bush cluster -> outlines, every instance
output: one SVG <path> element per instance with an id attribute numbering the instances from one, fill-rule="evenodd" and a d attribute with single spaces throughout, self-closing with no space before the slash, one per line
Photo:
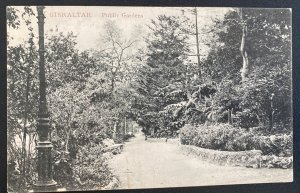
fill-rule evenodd
<path id="1" fill-rule="evenodd" d="M 80 189 L 83 190 L 99 189 L 109 184 L 112 180 L 113 176 L 107 164 L 102 156 L 100 156 L 102 150 L 101 146 L 97 146 L 87 149 L 83 149 L 81 153 L 81 160 L 77 160 L 78 164 L 77 162 L 75 169 L 74 167 L 74 172 L 76 176 L 80 179 Z"/>
<path id="2" fill-rule="evenodd" d="M 233 127 L 232 125 L 226 124 L 218 124 L 209 126 L 207 125 L 195 126 L 187 125 L 180 129 L 180 138 L 182 144 L 194 145 L 199 147 L 218 150 L 231 151 L 239 151 L 252 150 L 254 149 L 262 151 L 263 155 L 290 156 L 292 155 L 292 134 L 286 135 L 288 134 L 261 136 L 256 133 L 245 130 L 247 129 Z"/>
<path id="3" fill-rule="evenodd" d="M 128 134 L 130 133 L 126 134 L 125 134 L 123 138 L 125 140 L 123 141 L 128 141 L 130 138 L 135 137 L 134 134 Z"/>
<path id="4" fill-rule="evenodd" d="M 81 147 L 78 152 L 76 160 L 67 159 L 67 155 L 55 163 L 54 167 L 55 175 L 55 180 L 61 185 L 69 190 L 84 190 L 99 189 L 105 186 L 111 182 L 113 178 L 113 176 L 104 158 L 101 154 L 103 148 L 99 145 L 95 146 L 89 146 Z"/>
<path id="5" fill-rule="evenodd" d="M 292 156 L 288 157 L 280 157 L 272 155 L 270 156 L 262 156 L 261 165 L 261 167 L 274 168 L 284 168 L 282 169 L 292 168 L 293 166 L 293 158 Z"/>
<path id="6" fill-rule="evenodd" d="M 135 136 L 132 134 L 119 134 L 119 136 L 118 134 L 114 140 L 115 143 L 123 143 L 127 141 L 131 138 Z"/>
<path id="7" fill-rule="evenodd" d="M 20 168 L 18 166 L 17 162 L 15 161 L 10 160 L 7 165 L 7 182 L 8 186 L 7 187 L 8 192 L 23 192 L 22 189 L 22 179 L 20 173 Z"/>

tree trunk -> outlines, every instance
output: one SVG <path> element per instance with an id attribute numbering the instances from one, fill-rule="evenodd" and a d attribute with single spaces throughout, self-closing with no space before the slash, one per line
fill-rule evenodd
<path id="1" fill-rule="evenodd" d="M 243 26 L 243 32 L 242 36 L 241 45 L 240 49 L 243 60 L 242 66 L 241 73 L 242 82 L 244 82 L 248 76 L 249 72 L 249 64 L 248 57 L 247 53 L 245 49 L 245 42 L 247 31 L 247 26 Z"/>
<path id="2" fill-rule="evenodd" d="M 199 80 L 201 77 L 201 71 L 200 56 L 200 52 L 199 43 L 199 39 L 198 24 L 198 20 L 197 9 L 195 6 L 195 22 L 196 34 L 196 38 L 197 54 L 197 60 L 198 66 Z"/>
<path id="3" fill-rule="evenodd" d="M 117 127 L 117 122 L 114 122 L 113 135 L 113 139 L 116 139 Z"/>
<path id="4" fill-rule="evenodd" d="M 70 137 L 71 130 L 70 128 L 68 132 L 66 132 L 67 136 L 66 135 L 67 139 L 66 137 L 65 151 L 67 154 L 68 150 L 69 139 Z"/>
<path id="5" fill-rule="evenodd" d="M 241 72 L 241 76 L 242 82 L 244 82 L 248 76 L 249 72 L 249 64 L 247 52 L 245 48 L 246 46 L 247 28 L 246 22 L 243 20 L 243 16 L 242 9 L 240 11 L 240 17 L 243 24 L 242 33 L 241 44 L 240 49 L 241 55 L 243 59 L 242 67 Z"/>
<path id="6" fill-rule="evenodd" d="M 31 148 L 32 138 L 30 134 L 29 135 L 28 144 L 27 159 L 30 160 L 31 160 Z M 31 169 L 29 166 L 27 169 L 28 174 L 29 172 L 30 174 Z M 30 165 L 29 163 L 28 165 Z"/>
<path id="7" fill-rule="evenodd" d="M 228 109 L 228 124 L 230 124 L 231 126 L 232 122 L 232 110 L 234 109 Z"/>
<path id="8" fill-rule="evenodd" d="M 124 125 L 124 129 L 125 133 L 124 134 L 128 133 L 127 132 L 127 126 L 126 128 L 127 124 L 127 121 L 125 116 Z"/>
<path id="9" fill-rule="evenodd" d="M 115 76 L 113 73 L 111 80 L 111 93 L 113 93 L 115 85 Z"/>
<path id="10" fill-rule="evenodd" d="M 22 161 L 21 159 L 22 166 L 21 170 L 23 179 L 25 183 L 26 175 L 26 144 L 27 132 L 27 128 L 28 110 L 29 95 L 30 83 L 30 75 L 28 70 L 28 72 L 26 82 L 25 98 L 25 102 L 24 123 L 23 133 L 22 148 Z"/>
<path id="11" fill-rule="evenodd" d="M 273 102 L 274 94 L 272 93 L 270 100 L 271 105 L 270 103 L 271 111 L 269 115 L 269 131 L 272 131 L 274 123 L 274 115 L 275 111 L 274 110 L 274 106 Z"/>

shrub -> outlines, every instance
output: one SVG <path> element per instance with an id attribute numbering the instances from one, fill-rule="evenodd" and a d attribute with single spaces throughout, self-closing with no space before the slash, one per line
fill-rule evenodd
<path id="1" fill-rule="evenodd" d="M 292 155 L 292 134 L 262 136 L 256 135 L 259 133 L 251 132 L 247 131 L 246 129 L 233 127 L 232 125 L 226 124 L 217 124 L 219 125 L 204 126 L 206 125 L 197 126 L 185 125 L 180 131 L 180 139 L 182 144 L 186 144 L 193 145 L 204 148 L 219 150 L 234 151 L 241 151 L 257 149 L 262 151 L 263 155 L 290 156 Z"/>
<path id="2" fill-rule="evenodd" d="M 242 127 L 252 127 L 260 125 L 268 126 L 268 131 L 276 130 L 276 125 L 282 126 L 291 131 L 291 95 L 290 70 L 287 66 L 281 68 L 275 67 L 270 70 L 267 76 L 261 68 L 256 68 L 251 75 L 251 77 L 241 85 L 240 85 L 238 89 L 240 94 L 241 101 L 240 106 L 243 111 L 244 112 L 238 115 L 241 128 Z"/>
<path id="3" fill-rule="evenodd" d="M 101 145 L 92 146 L 92 144 L 80 148 L 77 155 L 76 159 L 72 159 L 66 154 L 62 156 L 55 162 L 54 166 L 54 170 L 55 174 L 54 177 L 58 184 L 64 187 L 68 190 L 86 190 L 99 189 L 105 186 L 111 182 L 113 178 L 113 176 L 106 162 L 104 157 L 102 155 L 102 149 L 103 149 Z"/>
<path id="4" fill-rule="evenodd" d="M 184 144 L 188 144 L 195 145 L 200 147 L 205 148 L 220 150 L 233 150 L 231 145 L 227 142 L 233 142 L 234 139 L 238 134 L 243 132 L 243 129 L 238 129 L 233 127 L 233 126 L 226 124 L 217 124 L 219 125 L 209 126 L 202 126 L 194 127 L 190 125 L 187 125 L 183 127 L 180 131 L 180 136 L 183 143 Z"/>
<path id="5" fill-rule="evenodd" d="M 293 158 L 292 156 L 288 157 L 278 157 L 273 155 L 271 156 L 262 156 L 261 163 L 261 167 L 276 168 L 284 168 L 282 169 L 292 168 L 293 166 Z"/>
<path id="6" fill-rule="evenodd" d="M 114 142 L 119 144 L 122 143 L 126 142 L 127 141 L 131 138 L 135 136 L 132 134 L 119 134 L 114 138 Z"/>
<path id="7" fill-rule="evenodd" d="M 262 150 L 263 154 L 266 155 L 286 156 L 292 156 L 293 152 L 293 145 L 292 134 L 286 135 L 288 134 L 285 134 L 281 135 L 274 135 L 266 136 L 254 137 L 253 140 L 255 142 L 253 146 L 254 148 Z"/>
<path id="8" fill-rule="evenodd" d="M 8 186 L 7 188 L 9 192 L 23 192 L 22 189 L 22 179 L 20 174 L 20 170 L 16 161 L 12 160 L 9 160 L 7 170 L 7 182 Z"/>
<path id="9" fill-rule="evenodd" d="M 123 137 L 124 141 L 127 141 L 131 138 L 135 136 L 132 134 L 125 134 Z"/>
<path id="10" fill-rule="evenodd" d="M 257 127 L 259 124 L 259 120 L 258 120 L 256 115 L 248 109 L 245 109 L 245 110 L 241 112 L 237 112 L 235 116 L 235 120 L 234 124 L 239 127 L 246 128 Z"/>
<path id="11" fill-rule="evenodd" d="M 96 159 L 95 158 L 93 162 L 85 162 L 82 164 L 76 164 L 76 166 L 74 169 L 74 176 L 77 180 L 78 183 L 79 181 L 79 189 L 84 190 L 88 190 L 99 189 L 109 184 L 113 177 L 111 172 L 110 172 L 109 168 L 102 158 L 100 159 Z"/>

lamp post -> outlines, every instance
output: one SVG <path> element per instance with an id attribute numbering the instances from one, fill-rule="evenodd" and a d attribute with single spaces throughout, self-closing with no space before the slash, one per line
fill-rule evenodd
<path id="1" fill-rule="evenodd" d="M 37 166 L 38 178 L 37 182 L 34 185 L 34 191 L 53 191 L 57 190 L 57 183 L 53 180 L 52 171 L 52 162 L 51 151 L 53 146 L 49 138 L 50 127 L 49 120 L 49 114 L 47 106 L 46 97 L 46 82 L 45 75 L 44 40 L 44 19 L 45 17 L 43 11 L 45 6 L 37 6 L 38 20 L 39 42 L 39 79 L 40 83 L 39 90 L 39 105 L 37 130 L 39 141 L 37 146 L 36 146 L 38 154 Z"/>

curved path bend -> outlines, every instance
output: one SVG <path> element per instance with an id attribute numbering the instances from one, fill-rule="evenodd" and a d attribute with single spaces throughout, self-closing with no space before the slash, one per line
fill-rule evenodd
<path id="1" fill-rule="evenodd" d="M 123 152 L 117 155 L 111 160 L 109 164 L 113 171 L 118 177 L 120 181 L 120 189 L 158 188 L 169 187 L 197 186 L 212 185 L 238 184 L 259 183 L 291 182 L 293 178 L 293 169 L 270 169 L 264 168 L 258 169 L 239 167 L 221 166 L 202 161 L 194 157 L 183 154 L 178 146 L 179 145 L 162 142 L 151 142 L 151 140 L 145 141 L 143 134 L 138 134 L 131 141 L 125 144 Z"/>

